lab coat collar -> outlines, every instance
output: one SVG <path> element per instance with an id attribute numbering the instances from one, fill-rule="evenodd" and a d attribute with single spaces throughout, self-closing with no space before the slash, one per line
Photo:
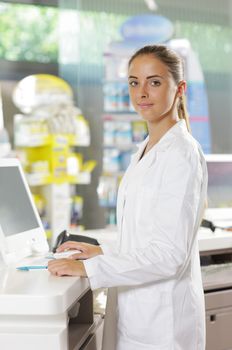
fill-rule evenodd
<path id="1" fill-rule="evenodd" d="M 143 162 L 140 164 L 145 166 L 144 161 L 146 164 L 148 168 L 154 161 L 158 156 L 158 154 L 166 151 L 170 146 L 177 137 L 178 139 L 178 135 L 188 132 L 185 120 L 182 119 L 177 122 L 174 126 L 169 129 L 159 141 L 159 142 L 152 147 L 146 157 L 144 157 Z M 139 144 L 137 145 L 138 149 L 136 153 L 132 155 L 131 160 L 132 165 L 138 163 L 140 158 L 149 139 L 149 136 L 147 136 L 146 139 Z"/>
<path id="2" fill-rule="evenodd" d="M 150 151 L 163 152 L 167 149 L 175 138 L 182 133 L 188 132 L 187 129 L 186 123 L 184 119 L 181 119 L 172 127 L 166 132 L 156 145 L 154 145 Z M 148 135 L 145 140 L 136 146 L 138 146 L 138 157 L 140 157 L 149 139 Z"/>

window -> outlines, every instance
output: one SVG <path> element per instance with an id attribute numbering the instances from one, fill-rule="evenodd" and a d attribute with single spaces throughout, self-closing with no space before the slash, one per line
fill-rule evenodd
<path id="1" fill-rule="evenodd" d="M 47 63 L 54 63 L 58 61 L 58 19 L 59 9 L 54 7 L 41 6 L 35 5 L 16 4 L 10 3 L 0 2 L 0 31 L 1 35 L 0 46 L 0 60 L 19 61 L 25 61 Z"/>

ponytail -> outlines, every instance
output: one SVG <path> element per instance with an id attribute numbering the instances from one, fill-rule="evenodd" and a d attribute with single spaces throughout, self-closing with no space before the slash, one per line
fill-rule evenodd
<path id="1" fill-rule="evenodd" d="M 183 95 L 179 97 L 178 111 L 178 115 L 179 119 L 183 119 L 185 120 L 188 131 L 191 133 L 191 129 L 190 124 L 189 117 L 186 106 L 186 99 L 184 95 Z"/>

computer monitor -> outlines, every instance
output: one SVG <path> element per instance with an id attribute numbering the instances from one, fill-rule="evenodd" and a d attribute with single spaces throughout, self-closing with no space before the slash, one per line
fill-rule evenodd
<path id="1" fill-rule="evenodd" d="M 230 220 L 232 223 L 232 154 L 210 154 L 206 156 L 208 175 L 208 203 L 207 216 L 212 220 Z"/>
<path id="2" fill-rule="evenodd" d="M 32 198 L 32 196 L 21 166 L 19 160 L 15 159 L 0 159 L 0 252 L 5 263 L 15 262 L 34 253 L 43 253 L 48 251 L 49 249 L 44 229 Z"/>

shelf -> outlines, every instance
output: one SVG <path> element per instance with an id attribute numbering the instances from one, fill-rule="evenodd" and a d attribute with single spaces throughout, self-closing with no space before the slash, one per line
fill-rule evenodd
<path id="1" fill-rule="evenodd" d="M 73 146 L 80 147 L 86 147 L 90 146 L 90 140 L 89 138 L 83 139 L 85 138 L 79 139 L 78 138 L 78 137 L 74 135 L 68 135 L 64 134 L 64 135 L 60 134 L 56 135 L 42 135 L 36 134 L 38 135 L 34 135 L 27 137 L 22 138 L 24 139 L 18 138 L 18 140 L 16 136 L 15 145 L 17 147 L 25 148 L 40 147 L 47 146 L 56 144 Z"/>
<path id="2" fill-rule="evenodd" d="M 80 173 L 76 176 L 69 177 L 69 182 L 72 184 L 80 184 L 78 185 L 82 184 L 83 185 L 92 183 L 91 182 L 91 173 L 87 172 L 82 172 Z"/>
<path id="3" fill-rule="evenodd" d="M 23 139 L 19 138 L 16 137 L 15 142 L 15 146 L 17 147 L 21 147 L 25 148 L 46 146 L 50 144 L 50 139 L 49 135 L 34 135 L 36 136 L 24 137 Z"/>
<path id="4" fill-rule="evenodd" d="M 26 176 L 29 186 L 38 186 L 50 184 L 52 180 L 50 174 L 43 174 L 35 173 L 33 174 L 26 174 Z"/>
<path id="5" fill-rule="evenodd" d="M 105 112 L 103 115 L 103 121 L 124 121 L 128 122 L 139 121 L 146 123 L 145 122 L 139 115 L 134 112 L 129 113 L 127 112 Z"/>
<path id="6" fill-rule="evenodd" d="M 103 84 L 119 82 L 117 83 L 127 83 L 128 85 L 127 76 L 124 77 L 119 78 L 121 77 L 119 77 L 114 79 L 103 79 Z"/>
<path id="7" fill-rule="evenodd" d="M 103 208 L 112 209 L 116 208 L 117 204 L 115 203 L 101 203 L 99 200 L 99 206 Z"/>
<path id="8" fill-rule="evenodd" d="M 118 149 L 120 151 L 132 151 L 137 149 L 137 144 L 135 143 L 129 144 L 125 144 L 125 146 L 122 142 L 122 144 L 114 143 L 116 144 L 104 144 L 103 147 L 105 148 L 114 149 Z"/>
<path id="9" fill-rule="evenodd" d="M 90 141 L 88 140 L 84 141 L 83 139 L 83 141 L 79 141 L 76 143 L 70 145 L 70 146 L 77 147 L 89 147 L 90 145 Z"/>
<path id="10" fill-rule="evenodd" d="M 90 137 L 86 135 L 86 137 L 78 137 L 78 134 L 77 136 L 73 135 L 69 135 L 68 138 L 69 136 L 69 145 L 75 147 L 89 147 L 90 145 Z"/>
<path id="11" fill-rule="evenodd" d="M 116 177 L 122 177 L 124 175 L 125 171 L 113 171 L 115 172 L 111 171 L 113 172 L 109 171 L 105 171 L 103 170 L 102 174 L 103 178 L 104 176 L 109 177 L 115 176 Z"/>
<path id="12" fill-rule="evenodd" d="M 53 176 L 50 174 L 41 174 L 37 173 L 33 174 L 27 174 L 26 177 L 29 185 L 32 186 L 40 186 L 54 184 L 60 184 L 64 183 L 77 184 L 83 185 L 90 184 L 91 180 L 91 173 L 85 172 L 81 172 L 83 173 L 80 173 L 75 176 L 65 176 L 57 177 Z"/>
<path id="13" fill-rule="evenodd" d="M 7 142 L 5 143 L 0 143 L 0 158 L 6 157 L 9 156 L 11 149 L 11 144 Z"/>

